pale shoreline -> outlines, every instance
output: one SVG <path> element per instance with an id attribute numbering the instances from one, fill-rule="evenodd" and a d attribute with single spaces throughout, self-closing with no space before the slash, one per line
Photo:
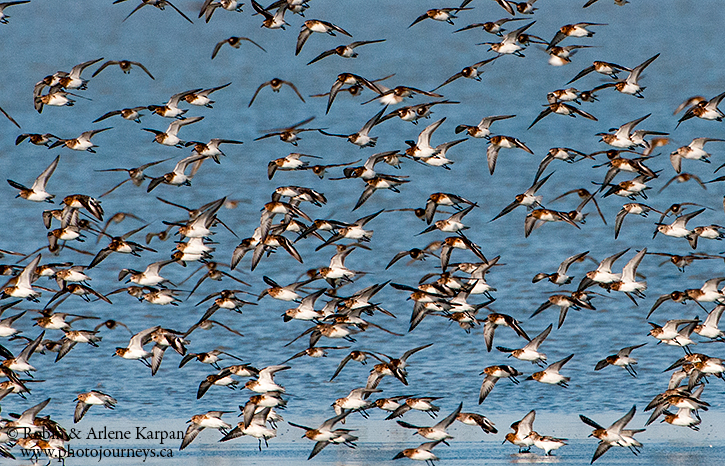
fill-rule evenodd
<path id="1" fill-rule="evenodd" d="M 302 438 L 302 431 L 283 422 L 278 425 L 277 437 L 269 440 L 269 446 L 259 451 L 257 439 L 244 437 L 223 443 L 217 442 L 223 435 L 207 428 L 183 451 L 179 451 L 180 440 L 138 439 L 137 427 L 143 435 L 154 431 L 171 433 L 186 430 L 186 419 L 176 419 L 159 422 L 114 419 L 104 415 L 102 424 L 93 419 L 73 425 L 71 419 L 62 424 L 70 431 L 72 425 L 79 437 L 68 445 L 75 450 L 84 450 L 83 457 L 67 458 L 68 465 L 104 464 L 109 466 L 135 464 L 162 465 L 177 461 L 195 465 L 238 465 L 241 459 L 246 464 L 270 465 L 274 464 L 357 465 L 406 464 L 409 460 L 393 461 L 393 456 L 402 449 L 417 447 L 424 439 L 390 421 L 352 417 L 346 424 L 360 437 L 355 450 L 339 445 L 330 445 L 308 463 L 307 458 L 314 443 Z M 534 447 L 530 453 L 517 454 L 518 448 L 509 443 L 501 445 L 509 424 L 521 418 L 526 413 L 489 415 L 496 423 L 498 434 L 486 434 L 479 428 L 456 423 L 449 430 L 454 437 L 449 446 L 439 445 L 434 451 L 444 465 L 529 463 L 589 464 L 598 440 L 587 437 L 592 430 L 580 421 L 577 414 L 537 413 L 534 429 L 543 434 L 568 439 L 568 444 L 547 457 Z M 698 465 L 721 464 L 720 459 L 725 452 L 725 430 L 716 425 L 725 413 L 710 410 L 701 414 L 703 421 L 700 432 L 655 422 L 636 437 L 645 445 L 639 457 L 622 448 L 613 448 L 597 460 L 596 464 L 679 464 Z M 586 413 L 605 426 L 616 420 L 619 412 Z M 108 432 L 128 432 L 128 440 L 103 439 L 99 432 L 105 427 Z M 410 422 L 428 426 L 430 418 L 420 412 L 409 416 Z M 290 414 L 286 417 L 293 422 L 315 425 L 323 419 L 304 420 Z M 647 417 L 640 413 L 628 427 L 639 428 Z M 12 450 L 17 459 L 24 458 L 17 447 Z M 236 422 L 233 414 L 227 414 L 229 424 Z M 99 449 L 106 455 L 99 461 Z M 125 457 L 113 458 L 114 453 Z"/>

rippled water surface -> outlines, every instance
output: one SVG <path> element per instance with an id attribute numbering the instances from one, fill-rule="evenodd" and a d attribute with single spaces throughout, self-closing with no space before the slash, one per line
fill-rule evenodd
<path id="1" fill-rule="evenodd" d="M 326 116 L 326 99 L 307 96 L 327 92 L 339 73 L 350 72 L 374 79 L 396 73 L 383 84 L 433 89 L 461 68 L 494 55 L 479 43 L 498 39 L 478 29 L 452 34 L 458 27 L 508 16 L 491 0 L 475 0 L 452 25 L 428 20 L 407 28 L 425 9 L 452 5 L 429 2 L 312 0 L 304 18 L 288 13 L 286 31 L 261 29 L 250 4 L 240 14 L 217 10 L 209 24 L 195 18 L 202 2 L 176 0 L 175 5 L 196 21 L 192 26 L 172 10 L 144 7 L 124 22 L 135 1 L 112 5 L 110 1 L 34 2 L 8 8 L 10 23 L 2 26 L 0 105 L 22 125 L 22 131 L 0 119 L 0 175 L 27 185 L 60 153 L 60 162 L 47 187 L 59 199 L 76 192 L 98 197 L 127 175 L 99 170 L 174 158 L 147 171 L 153 177 L 168 171 L 189 151 L 157 145 L 142 127 L 164 130 L 171 120 L 145 115 L 140 125 L 114 117 L 98 124 L 91 122 L 111 109 L 164 103 L 174 92 L 232 84 L 214 94 L 214 109 L 191 107 L 186 115 L 205 119 L 180 131 L 182 139 L 206 141 L 214 137 L 241 140 L 245 144 L 223 146 L 221 165 L 206 161 L 189 188 L 162 185 L 150 194 L 128 183 L 101 200 L 107 217 L 118 211 L 131 212 L 150 224 L 143 233 L 164 230 L 162 222 L 186 219 L 184 211 L 157 201 L 155 195 L 193 208 L 222 197 L 240 201 L 235 209 L 221 209 L 219 216 L 240 238 L 217 226 L 214 260 L 227 264 L 239 239 L 253 235 L 262 206 L 278 185 L 307 186 L 325 194 L 328 201 L 324 207 L 300 206 L 312 217 L 351 221 L 379 210 L 421 207 L 432 192 L 453 192 L 479 204 L 465 219 L 467 234 L 488 257 L 502 256 L 486 279 L 497 291 L 490 309 L 514 316 L 532 337 L 558 319 L 554 307 L 531 319 L 532 312 L 559 288 L 549 282 L 531 283 L 536 272 L 553 272 L 564 258 L 587 250 L 596 261 L 630 247 L 613 269 L 618 272 L 637 250 L 683 254 L 692 252 L 686 240 L 652 235 L 658 216 L 626 218 L 619 239 L 613 240 L 614 218 L 626 199 L 596 196 L 607 222 L 606 226 L 589 204 L 587 222 L 578 229 L 562 223 L 544 225 L 525 239 L 523 207 L 491 224 L 490 219 L 530 185 L 540 161 L 551 147 L 568 147 L 587 153 L 607 149 L 596 134 L 651 113 L 640 128 L 670 133 L 671 142 L 646 164 L 660 175 L 650 182 L 648 205 L 660 211 L 674 203 L 693 202 L 709 208 L 689 225 L 723 224 L 723 184 L 674 183 L 658 192 L 675 175 L 667 154 L 697 137 L 724 138 L 721 123 L 693 119 L 677 127 L 673 111 L 684 99 L 697 94 L 710 98 L 725 90 L 725 69 L 721 57 L 723 10 L 720 1 L 636 0 L 621 8 L 606 0 L 582 10 L 583 0 L 540 0 L 529 32 L 549 40 L 561 25 L 583 21 L 600 23 L 593 38 L 568 39 L 560 45 L 592 45 L 576 53 L 567 67 L 549 66 L 543 47 L 529 46 L 524 58 L 505 56 L 485 67 L 482 82 L 460 79 L 440 89 L 444 97 L 460 104 L 434 106 L 432 119 L 414 125 L 393 118 L 372 129 L 378 146 L 359 150 L 344 140 L 305 131 L 297 149 L 274 138 L 253 141 L 265 132 L 316 116 L 308 126 L 344 135 L 356 131 L 380 109 L 367 89 L 359 98 L 341 92 Z M 667 386 L 669 374 L 662 371 L 683 354 L 681 349 L 654 344 L 645 315 L 660 294 L 701 286 L 708 279 L 724 275 L 722 259 L 697 261 L 681 273 L 663 257 L 647 255 L 637 271 L 648 281 L 647 297 L 637 306 L 619 292 L 594 296 L 595 311 L 570 312 L 563 327 L 553 331 L 542 347 L 551 362 L 575 354 L 561 372 L 572 378 L 568 389 L 524 380 L 536 367 L 486 350 L 481 326 L 469 333 L 439 317 L 427 317 L 413 332 L 407 333 L 412 304 L 407 294 L 387 286 L 373 299 L 398 318 L 377 313 L 368 320 L 404 336 L 396 337 L 374 328 L 356 336 L 356 343 L 322 339 L 318 345 L 365 349 L 398 357 L 409 349 L 430 343 L 434 346 L 411 356 L 407 388 L 388 376 L 381 383 L 382 395 L 436 396 L 443 417 L 463 401 L 464 411 L 483 412 L 501 432 L 487 436 L 477 428 L 456 424 L 449 429 L 456 439 L 434 449 L 442 464 L 521 462 L 588 463 L 597 444 L 577 415 L 582 413 L 608 426 L 636 404 L 639 412 L 629 427 L 641 428 L 646 418 L 641 409 Z M 147 423 L 163 430 L 185 430 L 187 418 L 212 409 L 234 411 L 224 417 L 231 423 L 251 392 L 214 387 L 199 401 L 196 387 L 214 369 L 194 361 L 179 370 L 179 356 L 169 352 L 155 377 L 139 362 L 110 357 L 115 348 L 128 345 L 128 332 L 103 330 L 99 349 L 80 344 L 57 364 L 52 354 L 34 356 L 31 362 L 38 370 L 27 401 L 12 394 L 1 401 L 3 413 L 20 412 L 50 396 L 53 400 L 44 411 L 70 429 L 76 394 L 96 388 L 119 399 L 115 412 L 93 407 L 77 427 L 84 438 L 71 444 L 101 448 L 116 445 L 87 438 L 90 426 L 132 430 Z M 379 151 L 403 150 L 428 123 L 447 118 L 431 139 L 434 145 L 455 139 L 456 124 L 476 124 L 484 115 L 518 115 L 493 125 L 494 133 L 518 137 L 536 154 L 503 148 L 493 177 L 486 167 L 486 140 L 471 139 L 449 150 L 451 171 L 403 160 L 400 171 L 380 163 L 378 172 L 410 177 L 399 193 L 379 190 L 357 211 L 351 212 L 365 184 L 359 180 L 321 180 L 309 171 L 278 172 L 270 182 L 266 175 L 266 163 L 294 151 L 317 156 L 326 164 L 353 162 Z M 281 362 L 307 347 L 306 337 L 284 346 L 310 326 L 302 321 L 284 322 L 279 315 L 294 305 L 265 297 L 240 315 L 220 310 L 213 318 L 245 334 L 241 338 L 217 327 L 192 333 L 188 351 L 199 352 L 222 348 L 259 368 Z M 723 453 L 723 381 L 711 377 L 702 397 L 712 408 L 702 413 L 701 431 L 655 423 L 637 437 L 646 445 L 638 458 L 622 448 L 613 448 L 596 464 L 719 464 Z M 384 270 L 395 253 L 445 238 L 440 231 L 417 236 L 426 226 L 410 212 L 385 212 L 367 225 L 375 232 L 368 250 L 354 250 L 345 265 L 368 274 L 338 292 L 344 296 L 369 285 L 389 281 L 415 286 L 426 273 L 441 273 L 436 257 L 407 266 L 405 259 Z M 299 358 L 275 378 L 290 394 L 284 420 L 315 427 L 334 414 L 329 404 L 364 384 L 370 367 L 351 362 L 331 384 L 328 380 L 348 350 L 331 350 L 325 359 Z M 598 102 L 581 105 L 599 121 L 553 115 L 526 129 L 542 109 L 547 92 L 558 89 L 596 59 L 633 67 L 659 52 L 660 56 L 643 72 L 644 100 L 601 89 Z M 177 307 L 146 305 L 123 293 L 111 296 L 114 305 L 70 297 L 57 311 L 121 320 L 134 332 L 157 325 L 184 331 L 199 319 L 207 307 L 194 305 L 209 294 L 241 285 L 226 278 L 221 282 L 206 281 Z M 281 422 L 276 437 L 260 454 L 255 439 L 243 438 L 219 445 L 217 432 L 206 430 L 182 453 L 172 441 L 173 457 L 194 464 L 272 464 L 304 460 L 313 446 L 298 429 Z M 353 412 L 346 424 L 360 437 L 357 450 L 330 446 L 313 461 L 328 464 L 389 464 L 397 451 L 418 446 L 419 438 L 373 410 L 368 420 Z M 156 76 L 154 81 L 137 68 L 128 76 L 111 66 L 94 78 L 73 107 L 32 109 L 32 85 L 47 75 L 99 57 L 140 61 Z M 50 207 L 15 198 L 16 192 L 7 184 L 1 190 L 0 248 L 28 253 L 47 244 L 40 213 Z M 304 265 L 281 250 L 265 259 L 250 273 L 250 253 L 233 274 L 261 293 L 265 274 L 283 285 L 297 280 L 306 270 L 327 265 L 334 250 L 312 238 L 296 243 Z M 555 172 L 541 190 L 545 206 L 564 211 L 576 209 L 576 195 L 553 203 L 552 199 L 575 188 L 597 189 L 607 169 L 603 155 L 571 165 L 555 160 L 546 171 Z M 531 409 L 537 410 L 536 431 L 571 440 L 551 458 L 515 454 L 516 446 L 501 445 L 508 426 Z M 313 34 L 297 57 L 294 48 L 299 26 L 312 17 L 330 21 L 350 32 L 356 40 L 387 39 L 384 43 L 361 46 L 356 61 L 333 56 L 306 67 L 314 56 L 350 39 Z M 120 268 L 143 269 L 147 263 L 168 258 L 174 244 L 155 239 L 140 257 L 114 254 L 89 272 L 92 287 L 104 294 L 125 285 L 116 281 Z M 66 139 L 106 125 L 114 129 L 95 136 L 96 154 L 13 143 L 19 133 L 51 133 Z M 502 379 L 481 406 L 476 406 L 484 366 L 510 363 L 525 374 L 519 386 Z M 637 379 L 612 366 L 595 373 L 596 362 L 623 347 L 648 342 L 632 354 L 639 360 Z M 723 142 L 709 142 L 712 164 L 684 160 L 682 169 L 708 182 L 725 159 Z M 669 302 L 649 319 L 661 325 L 668 319 L 704 317 L 713 304 L 680 306 Z M 250 108 L 248 104 L 258 85 L 275 77 L 293 82 L 305 98 L 304 104 L 285 86 L 278 95 L 263 88 Z M 232 35 L 252 37 L 267 53 L 246 42 L 237 51 L 225 45 L 213 61 L 209 59 L 215 43 Z M 525 343 L 508 328 L 498 328 L 494 344 L 518 349 Z M 184 280 L 198 264 L 166 266 L 162 274 L 176 284 Z M 45 250 L 42 260 L 87 264 L 91 258 L 66 249 L 56 258 Z M 108 241 L 91 236 L 73 246 L 96 254 Z M 573 84 L 583 91 L 608 81 L 594 72 Z M 30 339 L 39 334 L 28 312 L 15 324 Z M 722 344 L 701 341 L 694 351 L 721 357 Z M 697 252 L 720 254 L 723 243 L 700 239 Z M 593 261 L 572 265 L 572 291 Z M 143 224 L 128 220 L 108 230 L 119 235 Z M 423 426 L 431 421 L 424 413 L 408 413 L 404 419 Z M 475 261 L 471 253 L 455 250 L 451 261 Z M 156 441 L 130 441 L 141 448 L 160 448 Z M 0 343 L 19 353 L 23 343 L 5 340 Z M 191 291 L 201 271 L 178 288 Z M 95 322 L 78 321 L 73 328 L 90 328 Z M 107 459 L 105 464 L 129 464 L 127 459 Z M 53 288 L 56 284 L 43 278 L 37 284 Z M 59 331 L 47 331 L 46 337 L 60 339 Z M 165 459 L 150 458 L 147 463 L 168 464 Z M 44 291 L 40 306 L 54 294 Z M 73 465 L 97 460 L 71 459 Z M 82 74 L 90 79 L 96 64 Z M 419 95 L 409 103 L 428 101 Z"/>

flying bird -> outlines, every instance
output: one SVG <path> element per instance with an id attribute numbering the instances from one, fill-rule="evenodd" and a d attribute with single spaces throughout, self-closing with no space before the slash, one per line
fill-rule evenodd
<path id="1" fill-rule="evenodd" d="M 341 45 L 329 50 L 323 52 L 306 64 L 309 65 L 331 55 L 337 55 L 343 58 L 358 58 L 358 53 L 353 49 L 364 45 L 384 42 L 386 39 L 380 39 L 378 40 L 356 41 L 346 45 Z"/>
<path id="2" fill-rule="evenodd" d="M 224 44 L 228 44 L 235 49 L 239 49 L 242 41 L 247 41 L 253 44 L 265 52 L 267 51 L 260 45 L 251 39 L 247 37 L 242 37 L 232 36 L 228 38 L 221 41 L 216 44 L 213 50 L 211 58 L 213 60 L 216 56 L 221 48 Z"/>

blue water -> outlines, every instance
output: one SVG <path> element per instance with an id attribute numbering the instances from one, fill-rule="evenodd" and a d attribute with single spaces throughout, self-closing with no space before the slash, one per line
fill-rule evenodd
<path id="1" fill-rule="evenodd" d="M 293 51 L 302 17 L 287 14 L 287 31 L 259 29 L 261 19 L 245 4 L 243 14 L 217 10 L 211 22 L 190 24 L 169 8 L 162 12 L 146 6 L 122 23 L 134 2 L 36 2 L 8 8 L 11 22 L 3 27 L 1 106 L 22 125 L 22 131 L 0 119 L 0 175 L 27 185 L 60 153 L 61 160 L 47 187 L 57 201 L 72 193 L 98 196 L 125 178 L 125 173 L 98 173 L 93 170 L 134 166 L 170 157 L 175 159 L 147 170 L 153 177 L 169 171 L 189 151 L 160 146 L 140 127 L 164 130 L 171 120 L 146 115 L 140 125 L 116 117 L 94 124 L 90 122 L 112 109 L 163 103 L 175 92 L 233 84 L 213 95 L 214 109 L 191 107 L 187 115 L 206 118 L 181 130 L 181 139 L 206 141 L 214 137 L 242 140 L 242 146 L 221 146 L 227 155 L 218 165 L 206 161 L 190 187 L 161 186 L 150 194 L 127 183 L 102 201 L 107 217 L 118 211 L 132 212 L 152 224 L 144 231 L 162 231 L 164 221 L 184 220 L 185 212 L 155 200 L 157 195 L 193 208 L 224 196 L 240 201 L 236 209 L 220 211 L 219 217 L 243 239 L 258 225 L 259 210 L 277 186 L 304 185 L 326 194 L 328 205 L 301 207 L 312 217 L 351 221 L 379 210 L 422 206 L 431 192 L 453 192 L 480 204 L 465 218 L 468 234 L 488 257 L 502 256 L 486 280 L 497 289 L 491 309 L 514 316 L 533 337 L 559 316 L 553 308 L 530 320 L 528 316 L 558 288 L 548 282 L 530 283 L 536 272 L 553 272 L 564 258 L 588 249 L 597 260 L 631 247 L 615 266 L 616 272 L 639 250 L 685 254 L 692 251 L 685 240 L 652 235 L 657 217 L 628 217 L 616 242 L 612 228 L 623 199 L 597 197 L 609 225 L 604 225 L 589 204 L 586 225 L 547 224 L 524 239 L 522 207 L 491 224 L 490 219 L 530 185 L 540 161 L 551 147 L 570 147 L 587 153 L 608 148 L 593 135 L 652 112 L 640 128 L 671 133 L 671 143 L 646 165 L 662 173 L 651 184 L 647 204 L 661 211 L 676 202 L 693 202 L 710 207 L 690 225 L 723 224 L 722 184 L 674 183 L 661 193 L 657 192 L 674 174 L 667 154 L 697 137 L 723 138 L 722 124 L 692 119 L 675 129 L 674 107 L 693 94 L 711 97 L 722 92 L 722 8 L 718 1 L 661 1 L 655 6 L 641 0 L 620 8 L 604 0 L 582 11 L 584 1 L 540 0 L 529 32 L 549 40 L 560 25 L 582 21 L 601 23 L 592 39 L 568 39 L 563 43 L 595 46 L 578 52 L 567 67 L 551 67 L 544 52 L 532 44 L 523 59 L 507 55 L 484 67 L 483 82 L 460 79 L 438 91 L 461 104 L 434 106 L 434 115 L 416 126 L 393 118 L 372 130 L 378 146 L 361 150 L 340 139 L 305 131 L 297 149 L 274 138 L 253 142 L 267 131 L 316 116 L 308 126 L 346 135 L 358 130 L 380 107 L 358 103 L 373 97 L 368 89 L 357 99 L 341 92 L 325 116 L 326 99 L 307 96 L 328 91 L 338 73 L 351 72 L 372 80 L 395 73 L 384 85 L 432 89 L 467 65 L 494 56 L 478 43 L 497 39 L 479 29 L 452 34 L 457 27 L 508 16 L 495 2 L 478 0 L 451 25 L 428 20 L 407 28 L 425 9 L 442 6 L 435 2 L 341 2 L 314 0 L 304 19 L 325 19 L 349 31 L 356 40 L 387 39 L 384 43 L 359 47 L 356 61 L 333 56 L 306 67 L 308 60 L 350 38 L 312 34 L 297 58 Z M 562 372 L 572 378 L 570 388 L 501 380 L 480 408 L 476 403 L 484 366 L 509 363 L 528 375 L 538 368 L 496 352 L 487 353 L 479 326 L 469 334 L 439 318 L 428 317 L 412 333 L 406 333 L 412 305 L 406 294 L 386 286 L 374 299 L 398 318 L 377 314 L 369 320 L 405 336 L 397 338 L 375 329 L 359 334 L 352 347 L 399 356 L 409 349 L 432 342 L 434 346 L 411 357 L 408 388 L 386 377 L 381 384 L 384 397 L 402 394 L 439 396 L 443 414 L 464 402 L 464 410 L 487 414 L 501 433 L 487 436 L 480 454 L 478 429 L 454 424 L 451 447 L 435 448 L 442 464 L 526 460 L 509 456 L 517 448 L 500 445 L 507 425 L 536 408 L 538 432 L 572 439 L 572 444 L 556 452 L 562 463 L 587 463 L 596 445 L 576 416 L 583 413 L 608 425 L 636 404 L 639 412 L 630 427 L 641 427 L 646 418 L 640 412 L 653 396 L 666 388 L 669 375 L 661 371 L 682 355 L 682 350 L 655 344 L 644 317 L 658 296 L 676 289 L 699 288 L 706 279 L 724 275 L 721 260 L 697 261 L 682 273 L 658 256 L 646 256 L 638 270 L 648 281 L 647 297 L 637 306 L 617 292 L 594 298 L 595 311 L 570 312 L 562 329 L 554 330 L 542 347 L 552 362 L 574 353 Z M 127 331 L 103 331 L 100 349 L 80 344 L 56 365 L 51 355 L 32 357 L 39 380 L 27 401 L 12 395 L 2 401 L 3 412 L 19 412 L 51 396 L 45 412 L 70 428 L 75 394 L 97 388 L 120 401 L 114 413 L 94 406 L 81 423 L 114 427 L 149 422 L 183 430 L 187 418 L 211 409 L 236 410 L 251 393 L 214 387 L 200 400 L 195 399 L 198 383 L 214 370 L 195 361 L 178 370 L 179 357 L 169 351 L 158 374 L 152 378 L 142 363 L 111 358 L 114 348 L 128 345 Z M 309 172 L 278 172 L 272 181 L 266 179 L 266 163 L 294 151 L 319 156 L 325 164 L 350 162 L 380 151 L 401 149 L 429 123 L 447 117 L 432 139 L 434 145 L 455 139 L 456 124 L 475 124 L 485 115 L 517 114 L 517 118 L 493 124 L 494 133 L 518 137 L 536 154 L 502 148 L 494 176 L 487 173 L 485 140 L 470 140 L 450 150 L 451 171 L 404 161 L 401 170 L 378 165 L 379 172 L 411 177 L 400 193 L 376 192 L 361 209 L 351 212 L 364 186 L 360 180 L 324 181 Z M 242 339 L 217 327 L 190 335 L 192 353 L 220 347 L 258 367 L 277 364 L 305 348 L 306 338 L 283 347 L 308 327 L 300 321 L 284 323 L 279 315 L 293 305 L 266 297 L 240 315 L 219 310 L 214 318 L 246 335 Z M 414 286 L 424 274 L 440 272 L 436 258 L 406 266 L 404 259 L 386 271 L 384 267 L 396 253 L 447 236 L 439 232 L 415 236 L 426 227 L 410 212 L 384 213 L 367 225 L 375 231 L 369 250 L 355 250 L 345 264 L 368 274 L 339 292 L 344 295 L 385 280 Z M 327 382 L 346 351 L 341 349 L 320 360 L 298 359 L 275 379 L 291 394 L 285 420 L 314 426 L 334 414 L 328 405 L 364 384 L 370 367 L 351 362 L 331 384 Z M 558 89 L 595 59 L 633 67 L 657 53 L 662 55 L 643 73 L 644 100 L 602 89 L 598 102 L 581 106 L 600 121 L 550 115 L 528 130 L 550 90 Z M 712 378 L 702 397 L 712 405 L 698 433 L 664 424 L 652 425 L 643 435 L 642 463 L 713 464 L 722 453 L 723 382 Z M 207 294 L 239 285 L 227 279 L 221 283 L 207 281 L 179 307 L 147 305 L 121 293 L 111 297 L 113 305 L 70 297 L 57 310 L 120 320 L 135 332 L 157 325 L 186 331 L 206 309 L 193 306 Z M 217 445 L 215 432 L 205 432 L 186 450 L 173 456 L 203 463 L 245 460 L 258 464 L 305 459 L 312 444 L 300 439 L 302 431 L 282 423 L 268 450 L 259 453 L 252 438 Z M 33 85 L 47 75 L 99 57 L 140 61 L 157 77 L 153 81 L 138 68 L 126 75 L 111 66 L 91 80 L 72 108 L 46 107 L 39 116 L 30 104 Z M 347 424 L 361 432 L 358 450 L 329 446 L 314 461 L 339 464 L 386 464 L 399 449 L 416 446 L 418 439 L 375 412 L 367 422 L 354 413 Z M 264 274 L 285 285 L 311 268 L 326 266 L 334 249 L 313 250 L 320 244 L 313 238 L 296 243 L 304 265 L 279 250 L 250 272 L 248 255 L 234 273 L 256 294 L 265 288 Z M 14 198 L 16 191 L 5 185 L 0 201 L 6 227 L 0 233 L 0 248 L 28 253 L 47 243 L 40 212 L 49 206 Z M 602 157 L 569 165 L 554 160 L 546 172 L 556 171 L 540 192 L 547 207 L 571 211 L 580 201 L 571 197 L 553 203 L 549 200 L 573 188 L 595 189 L 606 171 Z M 169 256 L 173 243 L 154 240 L 142 257 L 112 255 L 89 273 L 93 288 L 104 294 L 124 285 L 115 280 L 121 267 L 138 269 Z M 97 154 L 13 144 L 20 132 L 52 133 L 65 138 L 108 125 L 114 129 L 94 137 Z M 622 347 L 647 342 L 632 354 L 639 359 L 637 380 L 616 367 L 594 372 L 594 363 Z M 685 159 L 682 169 L 707 181 L 724 161 L 722 142 L 711 142 L 712 165 Z M 672 318 L 705 318 L 702 308 L 665 303 L 650 319 L 661 324 Z M 249 109 L 247 105 L 258 85 L 275 77 L 294 82 L 307 102 L 301 102 L 288 87 L 274 95 L 267 86 Z M 216 227 L 214 259 L 227 264 L 239 239 Z M 231 35 L 251 36 L 267 53 L 245 42 L 238 51 L 225 45 L 211 62 L 213 45 Z M 509 328 L 497 329 L 494 345 L 520 347 L 524 343 Z M 87 264 L 91 259 L 66 249 L 58 258 L 43 252 L 43 260 Z M 172 265 L 162 271 L 169 280 L 179 283 L 197 268 Z M 635 456 L 615 448 L 596 463 L 630 462 Z M 604 83 L 607 79 L 594 73 L 572 84 L 582 91 Z M 701 239 L 697 251 L 718 255 L 724 249 L 719 242 Z M 31 339 L 38 334 L 28 313 L 16 325 Z M 175 4 L 194 20 L 201 3 L 178 0 Z M 91 237 L 74 246 L 95 253 L 106 244 Z M 586 262 L 570 267 L 576 283 L 595 264 Z M 120 235 L 142 224 L 130 219 L 108 230 Z M 701 344 L 694 350 L 719 357 L 722 344 Z M 411 423 L 429 423 L 424 413 L 406 414 Z M 475 260 L 472 254 L 455 250 L 452 261 Z M 349 345 L 323 338 L 321 346 Z M 22 344 L 2 341 L 16 354 Z M 179 288 L 190 291 L 199 274 Z M 53 295 L 44 291 L 41 306 Z M 89 79 L 98 64 L 83 73 Z M 429 101 L 420 95 L 409 103 Z"/>

